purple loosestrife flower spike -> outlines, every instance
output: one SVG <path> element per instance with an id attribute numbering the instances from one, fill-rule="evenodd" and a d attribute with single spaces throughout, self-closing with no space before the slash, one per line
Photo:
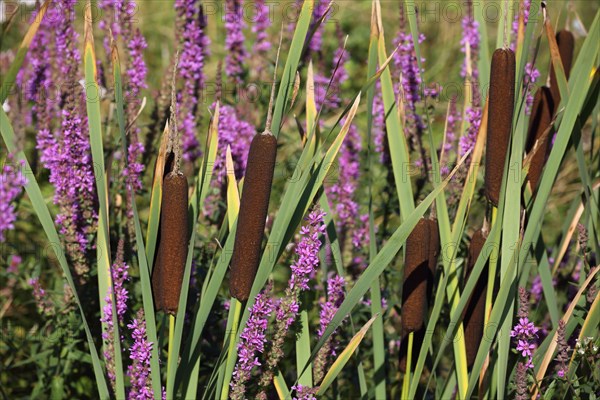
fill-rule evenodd
<path id="1" fill-rule="evenodd" d="M 535 89 L 534 84 L 540 76 L 540 72 L 530 62 L 526 64 L 524 77 L 523 78 L 523 89 L 526 93 L 526 115 L 530 114 L 534 98 Z M 515 15 L 512 25 L 512 42 L 509 47 L 514 51 L 515 51 L 517 40 L 519 25 L 519 21 L 522 16 L 525 28 L 526 27 L 529 19 L 529 15 L 531 8 L 532 0 L 524 0 L 522 4 L 519 1 L 520 6 L 518 11 Z"/>
<path id="2" fill-rule="evenodd" d="M 128 397 L 131 400 L 153 400 L 153 392 L 151 387 L 150 368 L 150 360 L 153 343 L 148 341 L 146 331 L 146 326 L 143 308 L 137 312 L 136 318 L 127 326 L 131 331 L 133 343 L 129 350 L 132 363 L 128 368 L 128 375 L 131 381 L 131 388 Z"/>
<path id="3" fill-rule="evenodd" d="M 126 73 L 128 86 L 126 94 L 128 100 L 127 109 L 128 123 L 132 123 L 138 111 L 140 100 L 140 93 L 142 89 L 147 87 L 146 82 L 147 68 L 143 56 L 143 52 L 147 47 L 146 40 L 137 28 L 131 35 L 128 41 L 127 46 L 129 54 L 129 61 Z M 129 132 L 128 161 L 128 166 L 125 172 L 126 180 L 130 190 L 137 191 L 142 189 L 141 176 L 144 169 L 144 165 L 140 161 L 145 148 L 139 139 L 140 128 L 134 125 Z M 129 218 L 133 217 L 132 211 L 128 208 Z"/>
<path id="4" fill-rule="evenodd" d="M 565 322 L 561 319 L 558 326 L 557 331 L 557 343 L 558 351 L 557 355 L 555 359 L 558 363 L 557 370 L 557 376 L 562 379 L 566 378 L 568 370 L 568 364 L 570 360 L 569 353 L 570 348 L 566 341 L 565 334 L 565 330 L 566 326 Z"/>
<path id="5" fill-rule="evenodd" d="M 114 390 L 116 381 L 114 359 L 114 336 L 113 309 L 113 301 L 115 301 L 118 321 L 120 323 L 124 323 L 124 315 L 127 309 L 128 292 L 124 285 L 128 278 L 128 265 L 123 261 L 124 239 L 119 239 L 116 261 L 111 268 L 111 273 L 113 286 L 105 298 L 106 303 L 103 309 L 102 316 L 100 321 L 106 324 L 107 330 L 101 334 L 105 344 L 103 353 L 109 379 Z"/>
<path id="6" fill-rule="evenodd" d="M 466 56 L 467 52 L 467 47 L 469 47 L 471 63 L 470 68 L 472 72 L 472 81 L 476 83 L 479 76 L 477 65 L 477 62 L 479 54 L 480 45 L 479 24 L 474 18 L 472 1 L 468 1 L 468 11 L 463 18 L 462 23 L 463 35 L 460 43 L 461 45 L 461 50 L 465 55 L 465 59 L 461 71 L 461 75 L 463 78 L 467 77 L 467 60 Z"/>
<path id="7" fill-rule="evenodd" d="M 22 191 L 23 186 L 27 184 L 27 181 L 21 172 L 20 168 L 11 163 L 12 158 L 10 155 L 6 160 L 1 172 L 0 173 L 0 243 L 5 242 L 5 232 L 14 229 L 14 223 L 17 219 L 16 208 L 13 203 Z"/>
<path id="8" fill-rule="evenodd" d="M 92 165 L 85 113 L 83 109 L 84 97 L 81 87 L 77 81 L 79 76 L 78 67 L 81 63 L 81 57 L 77 46 L 78 36 L 72 25 L 71 13 L 75 4 L 75 0 L 60 0 L 58 8 L 64 13 L 53 19 L 56 43 L 55 59 L 60 61 L 58 75 L 70 81 L 62 85 L 60 94 L 64 101 L 61 112 L 61 126 L 55 133 L 45 130 L 38 135 L 37 147 L 42 152 L 41 159 L 44 166 L 50 170 L 50 181 L 55 187 L 54 201 L 59 207 L 60 211 L 56 218 L 56 223 L 61 227 L 60 231 L 64 238 L 67 252 L 77 274 L 82 278 L 89 270 L 87 255 L 91 247 L 89 236 L 95 232 L 96 217 L 95 204 L 96 206 L 95 180 Z"/>
<path id="9" fill-rule="evenodd" d="M 291 265 L 292 275 L 288 282 L 284 297 L 280 300 L 277 307 L 275 333 L 266 360 L 266 365 L 259 382 L 260 390 L 257 396 L 259 400 L 267 398 L 266 390 L 271 385 L 276 367 L 283 356 L 283 345 L 291 325 L 296 320 L 300 304 L 299 296 L 302 291 L 309 289 L 308 283 L 311 276 L 319 264 L 319 257 L 318 253 L 322 244 L 320 236 L 324 234 L 326 229 L 324 222 L 325 213 L 317 207 L 310 212 L 306 219 L 307 223 L 301 227 L 300 232 L 301 239 L 295 250 L 297 260 Z"/>
<path id="10" fill-rule="evenodd" d="M 266 4 L 265 0 L 256 0 L 255 5 L 256 14 L 254 24 L 251 31 L 256 35 L 255 43 L 253 49 L 255 53 L 261 54 L 267 53 L 272 47 L 268 34 L 268 29 L 271 24 L 270 7 Z"/>
<path id="11" fill-rule="evenodd" d="M 516 393 L 515 400 L 528 400 L 531 398 L 528 391 L 528 381 L 527 370 L 528 368 L 526 364 L 522 362 L 518 362 L 516 368 L 515 379 L 516 389 Z"/>
<path id="12" fill-rule="evenodd" d="M 344 292 L 345 282 L 342 277 L 337 275 L 327 280 L 327 302 L 321 302 L 320 321 L 320 326 L 317 333 L 320 339 L 324 333 L 344 299 Z M 335 349 L 336 345 L 332 334 L 325 343 L 316 356 L 314 363 L 314 382 L 318 384 L 321 382 L 325 374 L 328 361 L 337 355 Z"/>
<path id="13" fill-rule="evenodd" d="M 232 79 L 233 83 L 237 85 L 243 84 L 244 64 L 248 56 L 244 43 L 244 37 L 243 30 L 246 26 L 243 16 L 242 0 L 225 0 L 226 7 L 225 18 L 226 39 L 225 44 L 226 53 L 225 66 L 226 75 Z"/>
<path id="14" fill-rule="evenodd" d="M 227 183 L 226 154 L 227 146 L 230 146 L 236 179 L 241 179 L 245 173 L 250 144 L 256 133 L 254 126 L 239 117 L 235 108 L 227 105 L 221 105 L 220 109 L 218 134 L 219 138 L 218 148 L 214 166 L 214 173 L 216 176 L 211 183 L 218 193 L 223 193 Z M 218 203 L 218 199 L 216 194 L 212 194 L 208 196 L 205 205 L 204 214 L 208 216 L 213 215 L 216 210 Z M 212 107 L 214 109 L 216 105 L 214 103 Z"/>
<path id="15" fill-rule="evenodd" d="M 35 301 L 39 312 L 43 315 L 50 316 L 54 314 L 54 305 L 45 290 L 42 286 L 39 280 L 39 277 L 31 277 L 28 282 L 32 288 Z"/>
<path id="16" fill-rule="evenodd" d="M 510 336 L 514 338 L 516 344 L 515 349 L 521 356 L 526 358 L 524 365 L 528 368 L 533 368 L 534 366 L 532 362 L 533 357 L 533 353 L 536 347 L 536 340 L 539 329 L 528 319 L 529 309 L 529 296 L 524 288 L 519 288 L 519 296 L 520 306 L 517 314 L 519 321 L 510 332 Z"/>
<path id="17" fill-rule="evenodd" d="M 466 116 L 466 121 L 468 125 L 467 129 L 464 135 L 460 138 L 459 143 L 459 155 L 462 157 L 469 151 L 473 149 L 476 142 L 481 122 L 481 118 L 482 112 L 480 107 L 468 107 L 465 112 Z"/>
<path id="18" fill-rule="evenodd" d="M 261 365 L 258 360 L 257 353 L 263 353 L 266 341 L 266 332 L 268 325 L 268 320 L 274 309 L 274 304 L 269 295 L 270 288 L 267 288 L 258 295 L 254 304 L 250 310 L 250 315 L 246 326 L 240 336 L 240 341 L 238 345 L 238 360 L 235 367 L 231 384 L 230 398 L 233 400 L 242 400 L 245 398 L 246 384 L 252 376 L 252 369 Z"/>
<path id="19" fill-rule="evenodd" d="M 294 397 L 292 397 L 292 400 L 317 400 L 316 393 L 317 393 L 319 388 L 317 387 L 312 388 L 299 384 L 292 387 L 292 389 L 296 392 Z"/>
<path id="20" fill-rule="evenodd" d="M 210 41 L 205 32 L 206 21 L 202 6 L 198 0 L 176 0 L 175 7 L 181 26 L 178 35 L 181 51 L 178 69 L 178 75 L 184 82 L 183 91 L 179 94 L 177 108 L 178 119 L 181 123 L 183 155 L 184 161 L 193 162 L 201 156 L 200 145 L 196 136 L 196 129 L 198 125 L 196 114 L 198 107 L 198 94 L 203 88 L 205 81 L 203 70 L 205 61 L 209 54 Z"/>
<path id="21" fill-rule="evenodd" d="M 323 22 L 314 33 L 309 44 L 309 48 L 312 53 L 319 53 L 321 50 L 323 39 L 323 35 L 324 25 L 329 16 L 327 16 L 323 21 Z M 313 14 L 313 18 L 310 29 L 312 31 L 321 17 L 324 15 L 328 5 L 328 0 L 316 0 L 314 6 Z"/>

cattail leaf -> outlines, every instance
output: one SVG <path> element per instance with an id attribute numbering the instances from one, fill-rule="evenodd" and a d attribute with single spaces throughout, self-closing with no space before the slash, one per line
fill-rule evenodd
<path id="1" fill-rule="evenodd" d="M 11 90 L 16 81 L 17 74 L 18 74 L 31 44 L 42 22 L 46 12 L 52 0 L 46 0 L 39 9 L 39 11 L 29 27 L 24 38 L 6 75 L 2 77 L 1 81 L 0 96 L 0 106 L 4 103 L 10 93 Z"/>
<path id="2" fill-rule="evenodd" d="M 385 366 L 386 358 L 386 351 L 384 334 L 383 317 L 381 302 L 381 294 L 380 281 L 379 278 L 372 283 L 370 291 L 371 297 L 371 317 L 375 318 L 372 331 L 373 345 L 373 364 L 375 391 L 375 398 L 384 400 L 387 398 Z M 375 227 L 373 209 L 373 181 L 372 174 L 368 174 L 369 183 L 368 186 L 369 200 L 368 204 L 369 224 L 369 262 L 372 262 L 377 252 L 377 241 L 375 235 Z M 368 170 L 371 171 L 373 137 L 372 133 L 373 123 L 373 106 L 375 95 L 375 86 L 371 86 L 367 91 L 367 139 L 366 146 L 368 150 L 367 158 Z M 376 74 L 378 63 L 378 38 L 377 21 L 371 21 L 371 27 L 369 45 L 367 73 L 367 78 Z M 374 1 L 371 8 L 375 7 Z M 362 397 L 366 394 L 360 393 Z M 375 12 L 371 13 L 374 17 Z"/>
<path id="3" fill-rule="evenodd" d="M 382 96 L 386 113 L 386 128 L 392 164 L 393 173 L 400 205 L 400 211 L 402 219 L 414 210 L 414 204 L 411 180 L 406 178 L 408 175 L 406 169 L 410 164 L 408 149 L 404 132 L 402 128 L 398 112 L 390 70 L 386 68 L 381 75 L 381 84 Z M 379 0 L 375 0 L 375 4 L 373 8 L 372 27 L 371 29 L 376 31 L 378 35 L 378 48 L 379 62 L 383 65 L 387 58 L 384 33 L 381 18 L 381 9 Z"/>
<path id="4" fill-rule="evenodd" d="M 316 153 L 318 144 L 320 143 L 319 132 L 318 128 L 316 127 L 316 123 L 318 115 L 315 98 L 315 87 L 313 67 L 312 61 L 308 64 L 306 90 L 306 106 L 305 110 L 306 114 L 306 132 L 309 133 L 315 131 L 315 135 L 310 135 L 310 141 L 308 144 L 310 150 L 309 154 L 313 155 Z M 306 134 L 303 138 L 308 139 Z"/>
<path id="5" fill-rule="evenodd" d="M 155 165 L 152 187 L 147 231 L 146 234 L 146 255 L 151 273 L 154 264 L 154 260 L 158 236 L 162 198 L 162 193 L 163 177 L 165 170 L 165 166 L 167 162 L 167 150 L 169 131 L 169 123 L 167 121 L 161 137 L 160 145 Z"/>
<path id="6" fill-rule="evenodd" d="M 235 171 L 230 147 L 228 144 L 226 152 L 227 187 L 227 214 L 229 229 L 232 230 L 239 213 L 240 199 L 235 175 Z"/>
<path id="7" fill-rule="evenodd" d="M 296 345 L 296 366 L 298 371 L 301 371 L 304 365 L 309 365 L 298 378 L 298 383 L 306 387 L 313 387 L 313 374 L 312 376 L 313 365 L 309 361 L 311 350 L 311 345 L 310 347 L 311 340 L 309 326 L 308 312 L 305 308 L 300 311 L 299 320 L 302 327 L 299 335 L 295 343 Z"/>
<path id="8" fill-rule="evenodd" d="M 287 54 L 288 54 L 277 95 L 277 100 L 275 104 L 272 125 L 272 134 L 276 137 L 278 137 L 281 127 L 285 107 L 289 100 L 293 94 L 293 89 L 299 62 L 301 57 L 314 8 L 314 0 L 305 0 L 299 15 L 291 44 Z"/>
<path id="9" fill-rule="evenodd" d="M 564 102 L 568 100 L 569 94 L 569 89 L 565 69 L 559 48 L 552 25 L 549 18 L 547 16 L 544 21 L 544 26 L 549 45 L 552 65 L 552 73 L 558 87 L 560 96 L 560 104 L 557 100 L 558 98 L 553 99 L 559 104 L 555 104 L 555 110 L 560 110 L 560 106 L 564 104 Z M 553 91 L 557 90 L 553 87 Z"/>
<path id="10" fill-rule="evenodd" d="M 82 318 L 83 326 L 85 331 L 91 357 L 98 394 L 100 398 L 109 398 L 109 393 L 107 383 L 94 341 L 75 285 L 72 276 L 61 241 L 48 208 L 37 181 L 35 174 L 29 172 L 32 170 L 25 155 L 22 150 L 17 151 L 15 144 L 15 136 L 13 128 L 6 113 L 2 107 L 0 107 L 0 133 L 9 152 L 14 155 L 15 161 L 23 163 L 22 170 L 27 172 L 26 174 L 27 182 L 25 186 L 25 190 L 29 197 L 33 208 L 41 224 L 49 243 L 53 243 L 53 249 L 60 266 L 63 274 L 69 286 Z"/>
<path id="11" fill-rule="evenodd" d="M 277 373 L 274 378 L 274 385 L 278 396 L 280 400 L 286 400 L 291 399 L 291 395 L 287 385 L 283 376 L 280 370 L 278 370 Z"/>
<path id="12" fill-rule="evenodd" d="M 538 382 L 542 381 L 546 373 L 547 369 L 554 357 L 554 352 L 557 346 L 557 339 L 558 333 L 556 327 L 553 332 L 553 338 L 541 362 L 537 367 L 536 380 Z M 565 324 L 569 321 L 574 310 L 578 303 L 580 298 L 594 278 L 596 274 L 600 269 L 600 266 L 596 266 L 590 270 L 588 277 L 579 289 L 577 293 L 571 302 L 563 317 L 561 319 Z M 537 394 L 539 387 L 538 385 L 534 385 L 532 390 L 533 392 L 532 398 L 537 398 Z M 594 332 L 597 333 L 597 328 Z M 582 337 L 580 333 L 580 339 Z M 596 299 L 598 299 L 598 295 Z"/>
<path id="13" fill-rule="evenodd" d="M 316 395 L 323 395 L 339 374 L 349 360 L 352 355 L 356 350 L 376 318 L 377 316 L 373 317 L 359 330 L 339 356 L 338 356 L 325 376 Z"/>
<path id="14" fill-rule="evenodd" d="M 119 128 L 120 136 L 125 163 L 127 163 L 127 147 L 125 131 L 124 106 L 122 88 L 120 64 L 117 47 L 113 44 L 111 50 L 111 58 L 113 70 L 113 80 L 115 91 L 116 111 Z M 117 397 L 125 397 L 124 380 L 121 346 L 121 337 L 113 288 L 111 284 L 111 290 L 110 294 L 112 301 L 113 338 L 114 353 L 115 375 L 116 386 L 115 393 Z"/>

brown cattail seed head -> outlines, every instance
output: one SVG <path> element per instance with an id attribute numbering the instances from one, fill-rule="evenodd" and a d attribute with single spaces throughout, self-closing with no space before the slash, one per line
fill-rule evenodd
<path id="1" fill-rule="evenodd" d="M 427 299 L 431 298 L 436 270 L 437 262 L 439 256 L 440 250 L 440 242 L 438 222 L 437 219 L 428 219 L 427 221 L 429 232 L 429 242 L 428 265 L 429 269 L 427 283 Z"/>
<path id="2" fill-rule="evenodd" d="M 531 159 L 528 175 L 531 184 L 532 190 L 535 190 L 539 181 L 551 144 L 550 133 L 543 138 L 545 131 L 551 126 L 554 107 L 551 92 L 549 88 L 544 86 L 539 88 L 535 95 L 531 113 L 526 148 L 526 152 L 530 153 L 533 149 L 537 140 L 539 140 L 537 150 Z"/>
<path id="3" fill-rule="evenodd" d="M 465 340 L 468 344 L 466 348 L 467 362 L 469 367 L 473 366 L 479 346 L 483 336 L 485 317 L 485 308 L 488 273 L 486 264 L 481 273 L 474 289 L 465 308 L 463 321 Z M 465 283 L 469 277 L 484 246 L 486 238 L 483 232 L 480 230 L 475 232 L 471 240 L 468 256 Z"/>
<path id="4" fill-rule="evenodd" d="M 252 141 L 249 152 L 240 205 L 234 248 L 232 257 L 230 283 L 230 294 L 241 302 L 248 299 L 252 285 L 254 281 L 260 260 L 261 248 L 268 208 L 277 150 L 277 139 L 269 132 L 255 135 Z"/>
<path id="5" fill-rule="evenodd" d="M 405 264 L 403 284 L 401 316 L 403 334 L 416 331 L 422 327 L 426 311 L 427 293 L 427 281 L 430 274 L 429 263 L 429 250 L 430 234 L 429 223 L 422 217 L 408 237 L 406 243 Z"/>
<path id="6" fill-rule="evenodd" d="M 164 178 L 163 185 L 162 201 L 160 225 L 160 243 L 157 256 L 158 260 L 158 268 L 153 277 L 153 288 L 155 292 L 156 307 L 170 314 L 175 314 L 177 311 L 188 250 L 189 233 L 188 226 L 188 185 L 186 177 L 182 173 L 171 172 Z"/>
<path id="7" fill-rule="evenodd" d="M 573 60 L 575 41 L 574 35 L 570 31 L 562 30 L 556 34 L 556 39 L 562 64 L 564 69 L 566 79 L 568 80 L 569 78 Z M 553 65 L 550 66 L 550 86 L 555 106 L 558 107 L 561 101 L 560 92 L 556 75 Z"/>
<path id="8" fill-rule="evenodd" d="M 489 97 L 489 112 L 488 116 L 485 176 L 485 195 L 494 206 L 498 206 L 504 168 L 512 126 L 514 103 L 515 77 L 515 53 L 509 49 L 497 49 L 494 53 L 492 58 L 491 67 Z"/>

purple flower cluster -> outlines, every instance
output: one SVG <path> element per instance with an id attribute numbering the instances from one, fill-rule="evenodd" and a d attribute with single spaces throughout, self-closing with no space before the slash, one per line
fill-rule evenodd
<path id="1" fill-rule="evenodd" d="M 358 184 L 358 180 L 360 173 L 360 160 L 359 155 L 362 148 L 361 138 L 355 125 L 351 125 L 340 151 L 339 164 L 339 175 L 338 179 L 329 189 L 330 199 L 335 205 L 338 218 L 338 223 L 343 227 L 350 228 L 354 226 L 358 214 L 359 208 L 357 203 L 354 199 L 355 194 Z M 341 123 L 345 123 L 345 118 Z"/>
<path id="2" fill-rule="evenodd" d="M 530 114 L 534 98 L 535 89 L 534 85 L 540 76 L 540 72 L 535 68 L 531 62 L 528 62 L 525 67 L 525 70 L 523 84 L 524 90 L 526 93 L 526 114 L 528 115 Z"/>
<path id="3" fill-rule="evenodd" d="M 137 114 L 137 109 L 140 103 L 139 98 L 141 90 L 147 87 L 146 82 L 147 68 L 143 56 L 143 52 L 147 47 L 146 41 L 138 28 L 132 34 L 127 44 L 129 55 L 129 61 L 126 73 L 128 84 L 128 90 L 126 94 L 128 100 L 127 111 L 129 123 L 131 123 Z M 130 131 L 130 137 L 128 149 L 128 166 L 124 173 L 126 177 L 127 183 L 130 189 L 136 191 L 142 189 L 141 176 L 145 166 L 139 162 L 144 151 L 144 146 L 139 140 L 140 127 L 134 126 Z"/>
<path id="4" fill-rule="evenodd" d="M 128 265 L 123 261 L 124 253 L 124 240 L 120 239 L 118 246 L 116 260 L 111 269 L 112 283 L 113 285 L 105 299 L 106 303 L 103 309 L 101 320 L 102 323 L 106 324 L 106 331 L 102 332 L 102 337 L 105 343 L 105 347 L 103 353 L 109 378 L 114 388 L 116 378 L 113 354 L 114 354 L 114 334 L 113 311 L 113 297 L 116 302 L 117 316 L 119 323 L 123 323 L 125 313 L 127 310 L 128 290 L 123 285 L 128 279 Z"/>
<path id="5" fill-rule="evenodd" d="M 54 57 L 60 61 L 58 75 L 70 80 L 67 84 L 61 85 L 61 96 L 65 101 L 60 112 L 61 126 L 55 133 L 48 127 L 40 129 L 37 146 L 40 151 L 42 164 L 50 171 L 50 181 L 55 187 L 54 201 L 59 207 L 60 211 L 56 218 L 56 222 L 61 228 L 61 233 L 64 237 L 67 252 L 78 275 L 83 276 L 89 269 L 86 257 L 91 246 L 89 236 L 94 233 L 96 216 L 95 206 L 96 202 L 95 183 L 87 129 L 87 118 L 83 109 L 83 93 L 78 82 L 78 67 L 81 63 L 81 57 L 77 47 L 78 35 L 73 28 L 70 13 L 75 5 L 76 0 L 60 0 L 58 8 L 65 13 L 52 20 L 55 37 Z"/>
<path id="6" fill-rule="evenodd" d="M 480 47 L 479 24 L 474 18 L 473 13 L 472 4 L 469 0 L 468 8 L 468 12 L 463 19 L 462 22 L 463 35 L 460 43 L 461 45 L 461 51 L 466 55 L 468 46 L 470 53 L 470 60 L 471 62 L 470 67 L 472 74 L 473 81 L 476 82 L 479 75 L 477 65 L 477 61 Z M 463 78 L 467 77 L 467 58 L 465 57 L 461 71 L 461 75 Z"/>
<path id="7" fill-rule="evenodd" d="M 389 165 L 390 161 L 389 151 L 386 150 L 386 116 L 382 93 L 380 80 L 377 80 L 375 87 L 375 94 L 373 102 L 373 116 L 372 135 L 376 153 L 380 154 L 380 160 L 383 165 Z"/>
<path id="8" fill-rule="evenodd" d="M 226 32 L 225 48 L 227 53 L 225 61 L 225 69 L 227 76 L 231 78 L 234 83 L 239 85 L 243 83 L 244 65 L 248 55 L 247 51 L 244 44 L 244 37 L 243 30 L 246 26 L 243 16 L 242 0 L 226 0 L 225 26 Z"/>
<path id="9" fill-rule="evenodd" d="M 425 125 L 423 121 L 416 111 L 416 106 L 422 99 L 420 90 L 422 83 L 421 75 L 422 71 L 419 70 L 416 54 L 414 47 L 413 38 L 411 34 L 400 31 L 396 39 L 396 46 L 399 46 L 398 50 L 394 55 L 394 63 L 396 68 L 401 74 L 400 85 L 397 89 L 406 109 L 407 127 L 411 135 L 415 135 L 421 132 L 425 129 Z M 424 34 L 420 34 L 418 39 L 421 44 L 425 39 Z M 426 61 L 422 58 L 421 62 Z"/>
<path id="10" fill-rule="evenodd" d="M 265 0 L 256 0 L 255 5 L 256 12 L 254 24 L 251 31 L 256 35 L 255 43 L 253 49 L 254 53 L 267 53 L 272 47 L 268 34 L 268 29 L 271 24 L 270 11 L 269 6 L 265 2 Z"/>
<path id="11" fill-rule="evenodd" d="M 514 338 L 516 345 L 515 350 L 522 355 L 521 356 L 526 358 L 525 365 L 526 368 L 533 368 L 534 366 L 532 362 L 533 352 L 536 347 L 536 341 L 538 330 L 533 323 L 528 320 L 528 305 L 529 297 L 524 288 L 519 288 L 520 307 L 518 313 L 519 322 L 514 327 L 511 331 L 510 336 Z"/>
<path id="12" fill-rule="evenodd" d="M 516 13 L 512 23 L 512 33 L 515 38 L 518 33 L 519 25 L 521 16 L 523 19 L 524 27 L 526 27 L 528 22 L 531 6 L 532 0 L 525 0 L 521 3 L 522 8 L 520 7 L 519 11 Z M 511 47 L 514 51 L 515 44 L 514 41 L 511 45 Z"/>
<path id="13" fill-rule="evenodd" d="M 151 386 L 150 369 L 150 362 L 153 343 L 148 341 L 146 331 L 146 324 L 143 309 L 139 309 L 135 319 L 127 326 L 131 331 L 133 343 L 129 350 L 132 363 L 128 368 L 128 375 L 131 381 L 131 388 L 128 397 L 131 400 L 151 400 L 154 398 Z"/>
<path id="14" fill-rule="evenodd" d="M 48 296 L 45 290 L 42 286 L 40 282 L 38 277 L 31 277 L 28 282 L 32 288 L 34 297 L 38 310 L 41 314 L 49 316 L 53 314 L 54 310 L 54 305 Z"/>
<path id="15" fill-rule="evenodd" d="M 226 149 L 230 145 L 235 172 L 236 179 L 241 179 L 245 172 L 248 153 L 251 141 L 256 134 L 255 127 L 238 116 L 236 109 L 232 106 L 222 105 L 219 109 L 219 139 L 217 156 L 215 160 L 214 169 L 216 173 L 216 182 L 220 184 L 224 183 L 227 174 L 226 165 Z"/>
<path id="16" fill-rule="evenodd" d="M 318 387 L 311 388 L 311 387 L 300 385 L 302 384 L 298 384 L 292 387 L 292 389 L 296 392 L 294 397 L 292 397 L 292 400 L 317 400 L 316 394 L 318 390 Z"/>
<path id="17" fill-rule="evenodd" d="M 336 274 L 335 276 L 327 280 L 327 301 L 321 303 L 320 320 L 320 327 L 318 330 L 319 337 L 322 337 L 327 327 L 333 318 L 344 298 L 344 291 L 345 283 L 344 278 Z"/>
<path id="18" fill-rule="evenodd" d="M 5 232 L 14 229 L 14 223 L 17 218 L 15 205 L 13 203 L 15 199 L 19 196 L 22 190 L 23 186 L 27 184 L 27 180 L 23 175 L 18 167 L 10 163 L 12 158 L 9 156 L 4 165 L 0 174 L 0 243 L 5 242 Z"/>
<path id="19" fill-rule="evenodd" d="M 555 360 L 558 363 L 557 368 L 557 375 L 559 378 L 564 379 L 568 371 L 568 364 L 570 360 L 569 353 L 570 348 L 567 342 L 565 335 L 566 323 L 561 319 L 558 326 L 557 331 L 557 344 L 558 352 Z"/>
<path id="20" fill-rule="evenodd" d="M 268 296 L 268 289 L 262 292 L 258 295 L 254 304 L 250 310 L 250 315 L 246 326 L 240 336 L 240 341 L 238 345 L 238 359 L 233 374 L 233 379 L 231 383 L 231 399 L 245 399 L 246 382 L 250 379 L 253 368 L 261 365 L 258 360 L 257 353 L 263 353 L 266 341 L 266 332 L 268 325 L 268 320 L 274 309 L 274 305 L 272 299 Z"/>
<path id="21" fill-rule="evenodd" d="M 326 21 L 329 16 L 327 16 L 322 23 L 314 33 L 309 44 L 309 48 L 311 52 L 316 53 L 320 52 L 322 46 L 324 25 Z M 313 11 L 313 20 L 311 24 L 311 31 L 313 30 L 317 23 L 319 19 L 323 17 L 327 9 L 328 1 L 326 0 L 316 0 Z"/>
<path id="22" fill-rule="evenodd" d="M 300 234 L 302 238 L 296 247 L 295 252 L 298 259 L 291 265 L 292 275 L 288 282 L 288 286 L 285 291 L 285 295 L 276 306 L 276 327 L 270 350 L 266 358 L 267 364 L 267 369 L 263 371 L 259 384 L 260 390 L 256 399 L 267 399 L 266 391 L 272 382 L 275 370 L 280 360 L 284 355 L 282 347 L 291 325 L 296 319 L 300 305 L 299 296 L 302 291 L 309 289 L 308 282 L 310 278 L 314 273 L 319 264 L 319 251 L 322 244 L 320 236 L 325 233 L 326 228 L 324 222 L 325 213 L 318 208 L 314 208 L 306 218 L 307 224 L 300 229 Z"/>
<path id="23" fill-rule="evenodd" d="M 297 256 L 297 260 L 291 265 L 292 275 L 288 283 L 288 289 L 290 293 L 298 293 L 302 290 L 309 290 L 308 282 L 311 275 L 319 265 L 319 260 L 318 253 L 322 243 L 319 237 L 326 232 L 326 228 L 324 221 L 325 212 L 315 208 L 307 217 L 307 224 L 300 229 L 300 234 L 302 238 L 296 247 L 295 252 Z M 284 310 L 278 309 L 278 320 L 282 320 L 283 314 L 279 314 Z"/>
<path id="24" fill-rule="evenodd" d="M 462 158 L 469 150 L 472 150 L 476 142 L 481 122 L 481 118 L 482 112 L 479 107 L 468 107 L 466 111 L 466 121 L 468 125 L 467 129 L 464 135 L 460 138 L 459 143 L 459 154 Z"/>
<path id="25" fill-rule="evenodd" d="M 204 79 L 203 70 L 205 61 L 209 54 L 210 41 L 205 31 L 206 21 L 202 6 L 198 0 L 177 0 L 174 5 L 181 23 L 178 33 L 179 44 L 181 51 L 178 69 L 178 75 L 184 80 L 184 88 L 178 99 L 176 111 L 181 122 L 183 157 L 185 161 L 194 162 L 201 154 L 200 145 L 196 136 L 196 130 L 198 123 L 196 116 L 198 104 L 198 91 L 204 86 Z"/>

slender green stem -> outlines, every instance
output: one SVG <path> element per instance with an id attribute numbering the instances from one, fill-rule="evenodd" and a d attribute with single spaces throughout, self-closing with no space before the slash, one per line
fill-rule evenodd
<path id="1" fill-rule="evenodd" d="M 170 374 L 170 370 L 172 366 L 171 358 L 174 356 L 173 351 L 174 334 L 175 330 L 175 316 L 173 315 L 169 315 L 169 334 L 168 351 L 167 374 L 167 381 Z"/>
<path id="2" fill-rule="evenodd" d="M 242 307 L 242 303 L 232 297 L 229 305 L 234 308 L 233 324 L 229 333 L 229 344 L 227 361 L 225 374 L 224 375 L 223 385 L 221 391 L 221 399 L 227 399 L 229 394 L 229 389 L 231 378 L 235 364 L 237 354 L 235 350 L 237 332 L 239 327 L 240 318 Z"/>
<path id="3" fill-rule="evenodd" d="M 409 398 L 410 379 L 412 366 L 411 367 L 412 359 L 413 342 L 414 336 L 414 332 L 410 332 L 408 338 L 408 345 L 407 358 L 406 373 L 403 382 L 401 399 L 404 400 Z"/>

